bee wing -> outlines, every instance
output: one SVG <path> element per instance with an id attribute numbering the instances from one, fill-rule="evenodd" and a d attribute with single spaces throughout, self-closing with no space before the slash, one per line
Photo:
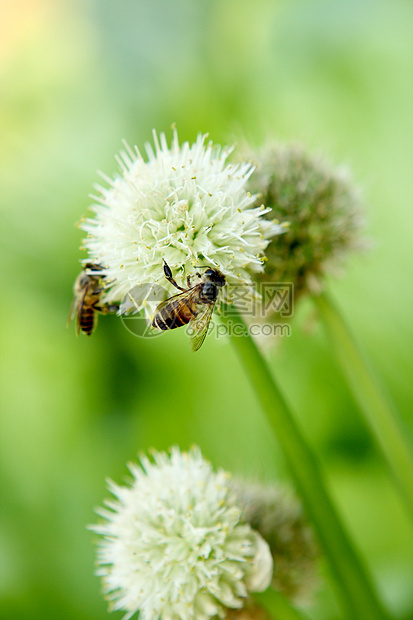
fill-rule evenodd
<path id="1" fill-rule="evenodd" d="M 152 327 L 156 327 L 155 323 L 156 317 L 160 315 L 164 308 L 169 308 L 177 318 L 182 316 L 188 315 L 189 311 L 194 317 L 197 312 L 197 300 L 199 292 L 199 285 L 197 285 L 187 290 L 172 296 L 159 304 L 156 309 L 154 319 L 152 323 Z M 180 326 L 180 322 L 175 326 Z M 186 322 L 190 320 L 188 318 Z"/>
<path id="2" fill-rule="evenodd" d="M 76 317 L 76 322 L 75 327 L 76 331 L 76 335 L 79 336 L 80 330 L 80 315 L 81 311 L 89 286 L 85 286 L 80 293 L 74 295 L 68 319 L 68 326 L 72 320 Z"/>
<path id="3" fill-rule="evenodd" d="M 192 288 L 187 290 L 176 294 L 168 298 L 160 303 L 159 304 L 156 309 L 156 313 L 160 311 L 169 305 L 174 302 L 178 302 L 179 304 L 183 304 L 188 301 L 192 301 L 192 299 L 197 291 L 195 290 L 196 286 Z"/>
<path id="4" fill-rule="evenodd" d="M 67 320 L 67 326 L 68 328 L 71 322 L 74 318 L 76 314 L 79 300 L 79 296 L 78 295 L 74 295 Z"/>
<path id="5" fill-rule="evenodd" d="M 198 313 L 196 317 L 189 322 L 189 333 L 193 352 L 197 351 L 202 345 L 206 337 L 213 310 L 215 305 L 215 301 L 209 304 L 205 304 Z"/>

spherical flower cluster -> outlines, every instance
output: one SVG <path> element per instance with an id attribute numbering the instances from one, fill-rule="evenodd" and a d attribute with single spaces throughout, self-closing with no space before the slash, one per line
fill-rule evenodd
<path id="1" fill-rule="evenodd" d="M 247 191 L 246 184 L 254 168 L 250 163 L 228 164 L 227 159 L 232 149 L 206 142 L 206 135 L 199 135 L 194 144 L 184 143 L 180 146 L 175 129 L 170 149 L 163 133 L 158 137 L 154 131 L 155 151 L 150 144 L 146 144 L 147 161 L 143 158 L 138 149 L 134 152 L 127 146 L 118 159 L 122 174 L 113 180 L 104 177 L 109 187 L 98 186 L 99 196 L 94 196 L 97 202 L 92 208 L 96 217 L 84 219 L 80 227 L 88 233 L 84 245 L 90 257 L 84 260 L 102 265 L 108 283 L 105 302 L 121 301 L 132 288 L 144 282 L 164 283 L 162 264 L 164 258 L 173 270 L 181 269 L 183 273 L 192 273 L 196 265 L 209 265 L 222 271 L 229 282 L 251 284 L 251 274 L 263 271 L 264 252 L 271 238 L 284 230 L 278 223 L 264 217 L 270 211 L 256 204 L 256 197 Z"/>
<path id="2" fill-rule="evenodd" d="M 273 559 L 274 569 L 272 583 L 273 587 L 294 602 L 308 603 L 319 582 L 317 565 L 319 556 L 319 552 L 311 529 L 303 513 L 301 504 L 283 489 L 273 485 L 268 485 L 236 479 L 230 483 L 236 494 L 238 503 L 244 508 L 244 517 L 251 526 L 260 533 L 269 545 Z"/>
<path id="3" fill-rule="evenodd" d="M 238 506 L 229 484 L 229 475 L 222 471 L 215 472 L 196 447 L 186 454 L 174 448 L 170 454 L 153 452 L 153 460 L 141 457 L 141 466 L 130 464 L 133 481 L 129 487 L 119 486 L 111 482 L 110 489 L 117 500 L 105 502 L 108 508 L 98 511 L 105 521 L 91 528 L 102 536 L 98 556 L 98 574 L 102 576 L 105 590 L 112 602 L 113 609 L 126 611 L 126 619 L 139 611 L 141 620 L 207 620 L 215 616 L 224 617 L 228 608 L 241 608 L 249 592 L 262 591 L 268 587 L 272 576 L 272 559 L 267 543 L 242 518 L 242 509 Z"/>
<path id="4" fill-rule="evenodd" d="M 259 193 L 259 200 L 272 210 L 267 217 L 279 217 L 290 222 L 285 234 L 271 242 L 266 252 L 268 260 L 262 280 L 274 282 L 293 282 L 295 299 L 303 294 L 320 292 L 325 274 L 330 271 L 337 271 L 347 253 L 363 247 L 360 232 L 363 223 L 360 195 L 346 169 L 332 169 L 318 156 L 309 155 L 300 145 L 284 145 L 275 143 L 256 151 L 243 152 L 243 156 L 252 158 L 257 167 L 248 184 L 250 191 Z"/>

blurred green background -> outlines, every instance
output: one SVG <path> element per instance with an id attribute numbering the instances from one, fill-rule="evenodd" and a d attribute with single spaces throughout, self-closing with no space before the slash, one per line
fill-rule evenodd
<path id="1" fill-rule="evenodd" d="M 3 297 L 0 326 L 2 342 L 0 445 L 0 617 L 8 620 L 49 618 L 98 620 L 109 616 L 94 571 L 93 536 L 85 527 L 97 519 L 93 509 L 106 498 L 105 476 L 120 481 L 127 475 L 126 463 L 141 450 L 197 443 L 213 462 L 234 472 L 290 482 L 281 454 L 230 345 L 210 338 L 194 358 L 181 331 L 148 341 L 134 338 L 116 318 L 102 318 L 93 339 L 78 338 L 65 325 L 78 265 L 81 232 L 73 226 L 87 209 L 97 169 L 113 174 L 122 137 L 142 147 L 154 128 L 168 132 L 175 121 L 181 139 L 193 140 L 199 131 L 208 131 L 214 141 L 227 143 L 243 137 L 258 145 L 270 134 L 282 140 L 302 140 L 309 148 L 324 151 L 334 162 L 350 164 L 365 193 L 371 250 L 350 260 L 344 276 L 329 286 L 394 397 L 411 432 L 413 264 L 408 230 L 412 228 L 413 82 L 413 3 L 400 0 L 331 1 L 157 0 L 18 0 L 1 4 L 0 35 L 0 119 Z M 334 497 L 386 604 L 397 618 L 413 618 L 413 542 L 406 515 L 335 362 L 310 302 L 299 307 L 290 338 L 271 354 L 271 361 L 310 441 L 323 464 Z M 341 617 L 327 578 L 308 614 L 315 620 L 332 620 Z"/>

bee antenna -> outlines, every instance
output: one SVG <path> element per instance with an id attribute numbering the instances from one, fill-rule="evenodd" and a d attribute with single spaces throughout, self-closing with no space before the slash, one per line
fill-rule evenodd
<path id="1" fill-rule="evenodd" d="M 207 269 L 211 267 L 209 266 L 199 266 L 195 265 L 194 268 L 200 268 Z"/>

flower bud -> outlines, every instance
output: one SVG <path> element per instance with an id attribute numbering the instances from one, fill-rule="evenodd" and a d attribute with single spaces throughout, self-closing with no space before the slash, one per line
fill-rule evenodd
<path id="1" fill-rule="evenodd" d="M 244 508 L 243 517 L 262 537 L 269 545 L 273 561 L 273 571 L 272 586 L 294 602 L 307 603 L 318 584 L 317 567 L 318 552 L 313 533 L 304 516 L 300 503 L 285 491 L 276 486 L 269 486 L 237 479 L 232 481 L 232 487 L 236 494 L 238 503 Z"/>
<path id="2" fill-rule="evenodd" d="M 256 170 L 247 182 L 250 192 L 259 194 L 258 202 L 262 202 L 272 210 L 266 214 L 266 218 L 276 218 L 289 223 L 285 233 L 272 240 L 266 250 L 267 259 L 264 274 L 257 274 L 257 279 L 263 282 L 293 283 L 295 300 L 307 293 L 319 293 L 323 287 L 325 275 L 330 272 L 337 272 L 347 254 L 364 246 L 360 235 L 363 222 L 360 193 L 347 170 L 343 168 L 332 169 L 320 156 L 309 154 L 301 145 L 285 145 L 273 143 L 261 149 L 249 152 L 249 156 L 256 164 Z M 245 150 L 241 155 L 247 157 Z"/>

